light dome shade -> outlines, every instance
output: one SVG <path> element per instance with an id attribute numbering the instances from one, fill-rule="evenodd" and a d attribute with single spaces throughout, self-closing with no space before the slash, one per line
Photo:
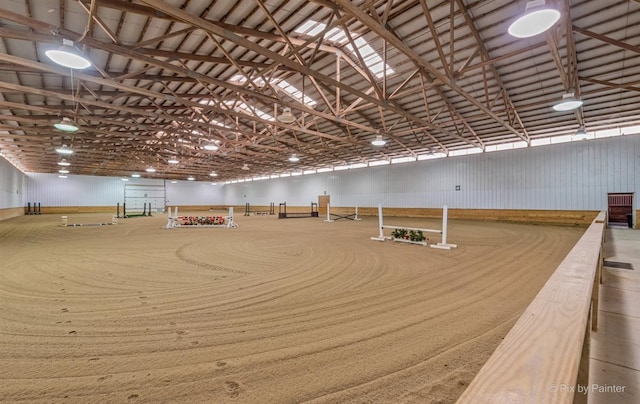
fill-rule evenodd
<path id="1" fill-rule="evenodd" d="M 371 142 L 372 145 L 377 146 L 383 146 L 387 143 L 386 142 L 382 137 L 382 135 L 377 135 L 375 139 Z"/>
<path id="2" fill-rule="evenodd" d="M 166 161 L 170 164 L 178 164 L 179 162 L 180 161 L 174 158 L 172 158 Z"/>
<path id="3" fill-rule="evenodd" d="M 285 107 L 282 114 L 278 115 L 277 120 L 280 122 L 289 124 L 295 122 L 296 120 L 295 116 L 292 113 L 290 108 L 286 107 Z"/>
<path id="4" fill-rule="evenodd" d="M 55 63 L 62 66 L 73 69 L 85 69 L 91 66 L 91 62 L 82 55 L 80 51 L 74 46 L 72 41 L 67 40 L 63 40 L 63 44 L 60 48 L 49 50 L 45 52 L 46 56 L 50 58 Z"/>
<path id="5" fill-rule="evenodd" d="M 75 132 L 79 130 L 78 126 L 75 122 L 70 119 L 66 117 L 63 117 L 61 121 L 54 123 L 54 127 L 59 130 L 66 132 Z"/>
<path id="6" fill-rule="evenodd" d="M 588 138 L 589 136 L 584 127 L 580 127 L 573 136 L 575 140 L 579 140 Z"/>
<path id="7" fill-rule="evenodd" d="M 69 166 L 72 164 L 70 163 L 65 159 L 63 159 L 57 163 L 58 165 L 63 166 Z"/>
<path id="8" fill-rule="evenodd" d="M 57 153 L 67 155 L 73 154 L 74 151 L 66 146 L 67 145 L 64 145 L 60 147 L 55 149 Z"/>
<path id="9" fill-rule="evenodd" d="M 195 179 L 195 178 L 191 176 L 186 179 L 189 181 L 194 181 Z"/>
<path id="10" fill-rule="evenodd" d="M 560 102 L 555 104 L 552 108 L 556 111 L 561 112 L 572 111 L 578 108 L 583 105 L 583 101 L 575 96 L 574 93 L 566 93 Z"/>
<path id="11" fill-rule="evenodd" d="M 219 149 L 219 146 L 213 143 L 209 143 L 211 144 L 207 144 L 203 147 L 205 150 L 214 151 L 215 151 Z"/>
<path id="12" fill-rule="evenodd" d="M 146 167 L 146 172 L 152 173 L 156 172 L 156 169 L 152 167 L 148 167 L 147 169 Z"/>
<path id="13" fill-rule="evenodd" d="M 508 33 L 517 38 L 526 38 L 534 36 L 544 32 L 553 26 L 560 18 L 560 11 L 545 6 L 545 0 L 535 0 L 527 2 L 525 9 L 525 13 L 516 19 L 508 28 Z"/>
<path id="14" fill-rule="evenodd" d="M 301 159 L 295 154 L 292 154 L 289 158 L 288 160 L 291 162 L 297 162 Z"/>

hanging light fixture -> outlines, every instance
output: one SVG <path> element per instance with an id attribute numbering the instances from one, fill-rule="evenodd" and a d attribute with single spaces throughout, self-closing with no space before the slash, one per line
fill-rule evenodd
<path id="1" fill-rule="evenodd" d="M 372 145 L 377 146 L 383 146 L 387 143 L 386 142 L 382 137 L 382 135 L 377 135 L 375 139 L 371 142 Z"/>
<path id="2" fill-rule="evenodd" d="M 79 130 L 79 126 L 73 121 L 69 118 L 67 117 L 63 117 L 61 121 L 54 123 L 54 127 L 59 130 L 66 132 L 75 132 Z"/>
<path id="3" fill-rule="evenodd" d="M 560 12 L 554 8 L 546 6 L 545 0 L 534 0 L 526 2 L 525 12 L 514 21 L 508 28 L 508 33 L 517 38 L 526 38 L 534 36 L 544 32 L 553 26 L 560 19 Z"/>
<path id="4" fill-rule="evenodd" d="M 151 173 L 157 172 L 156 171 L 156 169 L 152 167 L 147 167 L 145 171 Z"/>
<path id="5" fill-rule="evenodd" d="M 67 117 L 63 117 L 59 122 L 54 123 L 54 127 L 59 130 L 66 132 L 75 132 L 79 130 L 79 126 L 77 125 L 75 121 Z M 70 73 L 71 91 L 71 97 L 72 105 L 75 110 L 75 101 L 74 86 L 73 69 Z"/>
<path id="6" fill-rule="evenodd" d="M 209 140 L 207 141 L 209 142 L 202 147 L 206 150 L 212 151 L 216 151 L 219 149 L 219 145 L 220 141 L 219 140 Z M 211 128 L 209 128 L 208 131 L 208 135 L 209 139 L 211 139 Z"/>
<path id="7" fill-rule="evenodd" d="M 243 170 L 250 170 L 250 168 L 247 163 L 244 163 L 242 167 L 240 168 Z"/>
<path id="8" fill-rule="evenodd" d="M 140 178 L 140 174 L 136 173 L 134 173 L 130 176 L 133 178 Z"/>
<path id="9" fill-rule="evenodd" d="M 583 102 L 580 98 L 576 97 L 574 92 L 564 93 L 561 101 L 555 104 L 552 108 L 556 111 L 561 112 L 572 111 L 582 106 Z"/>
<path id="10" fill-rule="evenodd" d="M 213 177 L 217 177 L 219 175 L 214 171 L 212 171 L 209 175 Z"/>
<path id="11" fill-rule="evenodd" d="M 57 163 L 58 165 L 63 166 L 69 166 L 72 164 L 65 159 L 63 159 Z"/>
<path id="12" fill-rule="evenodd" d="M 292 154 L 289 158 L 288 160 L 291 162 L 297 162 L 301 159 L 295 154 Z"/>
<path id="13" fill-rule="evenodd" d="M 62 66 L 73 69 L 85 69 L 91 66 L 91 62 L 83 56 L 79 49 L 75 47 L 74 42 L 63 38 L 63 45 L 59 48 L 46 51 L 45 54 L 55 63 Z"/>
<path id="14" fill-rule="evenodd" d="M 60 169 L 58 172 L 61 174 L 68 174 L 69 172 L 69 170 L 65 169 Z"/>
<path id="15" fill-rule="evenodd" d="M 589 135 L 586 131 L 584 127 L 585 126 L 581 126 L 576 132 L 573 137 L 576 140 L 582 140 L 586 139 Z"/>
<path id="16" fill-rule="evenodd" d="M 286 107 L 284 108 L 283 109 L 283 113 L 277 116 L 277 120 L 282 123 L 286 123 L 289 124 L 295 122 L 296 120 L 295 116 L 292 113 L 290 108 Z"/>
<path id="17" fill-rule="evenodd" d="M 62 145 L 62 146 L 55 149 L 57 153 L 65 155 L 68 155 L 73 154 L 74 151 L 66 146 L 67 145 Z"/>
<path id="18" fill-rule="evenodd" d="M 170 164 L 178 164 L 179 162 L 180 161 L 175 158 L 170 158 L 170 159 L 166 161 Z"/>
<path id="19" fill-rule="evenodd" d="M 192 176 L 190 176 L 186 179 L 189 181 L 193 181 L 196 179 Z"/>

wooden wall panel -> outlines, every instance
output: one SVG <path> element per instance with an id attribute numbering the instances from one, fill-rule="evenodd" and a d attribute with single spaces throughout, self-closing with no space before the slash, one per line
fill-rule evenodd
<path id="1" fill-rule="evenodd" d="M 26 210 L 22 207 L 18 207 L 14 208 L 10 208 L 0 209 L 0 221 L 24 215 L 25 211 Z"/>

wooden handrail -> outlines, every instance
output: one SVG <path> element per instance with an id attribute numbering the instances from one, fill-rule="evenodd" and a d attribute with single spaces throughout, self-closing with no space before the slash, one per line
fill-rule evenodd
<path id="1" fill-rule="evenodd" d="M 459 399 L 457 404 L 498 403 L 510 404 L 517 403 L 587 403 L 589 351 L 592 314 L 597 315 L 597 293 L 602 265 L 602 247 L 606 216 L 603 211 L 592 223 L 574 247 L 561 263 Z"/>

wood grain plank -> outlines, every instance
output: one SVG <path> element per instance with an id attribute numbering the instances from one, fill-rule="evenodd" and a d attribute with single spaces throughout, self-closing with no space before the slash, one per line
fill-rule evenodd
<path id="1" fill-rule="evenodd" d="M 604 224 L 594 221 L 556 270 L 460 398 L 458 404 L 475 403 L 573 403 L 576 393 L 575 386 L 578 379 L 586 332 L 590 327 L 590 313 L 593 288 L 599 262 Z M 578 401 L 586 399 L 580 396 Z"/>

